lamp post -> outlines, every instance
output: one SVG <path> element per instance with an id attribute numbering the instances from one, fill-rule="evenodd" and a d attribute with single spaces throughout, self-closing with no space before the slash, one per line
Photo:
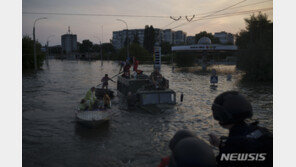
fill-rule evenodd
<path id="1" fill-rule="evenodd" d="M 48 57 L 49 55 L 50 57 L 49 44 L 49 39 L 52 37 L 54 37 L 54 35 L 49 35 L 51 36 L 48 36 L 46 41 L 47 43 L 47 48 L 48 56 L 46 58 L 47 61 Z"/>
<path id="2" fill-rule="evenodd" d="M 126 35 L 127 49 L 127 59 L 129 59 L 129 44 L 128 31 L 128 27 L 127 23 L 123 20 L 121 19 L 117 19 L 117 21 L 119 21 L 123 22 L 126 26 L 127 32 L 126 30 Z"/>
<path id="3" fill-rule="evenodd" d="M 35 32 L 35 25 L 37 21 L 43 19 L 48 19 L 45 17 L 41 17 L 43 18 L 39 18 L 35 19 L 33 27 L 33 34 L 34 48 L 34 69 L 37 70 L 37 60 L 36 51 L 36 47 Z"/>

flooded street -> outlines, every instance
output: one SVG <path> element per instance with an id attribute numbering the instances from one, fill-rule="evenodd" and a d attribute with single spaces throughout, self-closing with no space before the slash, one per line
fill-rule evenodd
<path id="1" fill-rule="evenodd" d="M 74 112 L 80 100 L 89 88 L 99 84 L 105 72 L 114 77 L 119 71 L 118 62 L 105 62 L 102 68 L 100 62 L 50 60 L 48 64 L 44 64 L 43 70 L 36 73 L 23 73 L 23 89 L 22 93 L 23 105 L 22 133 L 23 137 L 23 166 L 69 166 L 73 167 L 84 166 L 155 166 L 160 162 L 160 158 L 169 155 L 168 142 L 177 130 L 185 128 L 191 130 L 204 140 L 208 140 L 208 134 L 212 132 L 227 136 L 227 131 L 219 127 L 218 123 L 212 119 L 211 106 L 214 99 L 218 94 L 228 90 L 238 90 L 249 99 L 253 106 L 254 114 L 253 118 L 272 131 L 273 116 L 272 101 L 272 86 L 238 86 L 237 81 L 238 76 L 234 75 L 232 81 L 226 81 L 226 75 L 220 75 L 218 87 L 215 91 L 209 88 L 209 75 L 199 75 L 191 73 L 172 72 L 172 67 L 168 65 L 163 65 L 161 73 L 170 81 L 170 88 L 176 91 L 178 104 L 171 110 L 158 114 L 150 114 L 146 112 L 132 111 L 126 111 L 122 103 L 123 99 L 116 97 L 112 107 L 117 113 L 109 123 L 98 129 L 87 129 L 76 124 Z M 151 74 L 153 65 L 139 65 L 139 69 L 143 70 L 145 74 Z M 179 98 L 182 91 L 185 99 L 181 105 Z M 109 88 L 116 89 L 116 83 L 109 82 Z"/>

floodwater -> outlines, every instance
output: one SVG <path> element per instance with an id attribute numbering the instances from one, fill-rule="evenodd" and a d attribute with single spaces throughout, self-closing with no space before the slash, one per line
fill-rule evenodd
<path id="1" fill-rule="evenodd" d="M 182 129 L 188 129 L 196 133 L 201 139 L 208 140 L 208 133 L 216 133 L 220 135 L 227 135 L 227 131 L 219 126 L 217 122 L 212 120 L 211 105 L 217 95 L 228 90 L 238 90 L 248 98 L 252 103 L 254 111 L 254 119 L 260 121 L 260 125 L 266 127 L 272 131 L 273 116 L 272 99 L 272 86 L 261 85 L 251 86 L 238 86 L 237 81 L 238 76 L 234 75 L 232 81 L 226 81 L 226 75 L 219 76 L 218 88 L 214 90 L 209 88 L 209 76 L 190 73 L 172 72 L 172 66 L 162 65 L 162 73 L 170 82 L 170 88 L 176 91 L 178 103 L 173 109 L 157 114 L 151 114 L 139 111 L 127 111 L 122 103 L 124 99 L 116 97 L 113 103 L 113 110 L 117 113 L 110 122 L 97 129 L 87 129 L 76 124 L 74 112 L 80 100 L 91 86 L 97 85 L 106 72 L 111 77 L 119 72 L 118 62 L 105 62 L 102 68 L 100 62 L 49 60 L 48 64 L 44 64 L 43 70 L 37 73 L 23 73 L 23 115 L 22 119 L 23 135 L 23 166 L 52 166 L 56 167 L 69 166 L 73 167 L 86 166 L 112 166 L 116 167 L 123 166 L 155 166 L 160 162 L 160 158 L 169 155 L 168 143 L 176 131 Z M 152 73 L 152 65 L 142 65 L 138 66 L 147 74 Z M 109 88 L 116 89 L 116 83 L 109 82 Z M 184 95 L 184 100 L 181 104 L 179 98 L 182 91 Z"/>

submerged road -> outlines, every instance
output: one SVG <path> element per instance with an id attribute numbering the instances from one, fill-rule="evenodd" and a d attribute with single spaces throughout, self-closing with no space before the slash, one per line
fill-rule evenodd
<path id="1" fill-rule="evenodd" d="M 218 123 L 212 120 L 211 105 L 217 95 L 228 90 L 238 90 L 251 101 L 254 111 L 254 118 L 260 121 L 260 125 L 264 126 L 272 130 L 273 117 L 272 100 L 272 86 L 261 85 L 245 86 L 238 86 L 237 81 L 238 76 L 234 75 L 232 81 L 226 81 L 226 75 L 219 76 L 219 83 L 216 91 L 209 88 L 209 76 L 190 73 L 172 72 L 170 66 L 162 65 L 162 73 L 170 82 L 170 88 L 176 91 L 178 104 L 174 109 L 154 115 L 138 111 L 129 112 L 125 110 L 121 98 L 116 98 L 112 108 L 117 112 L 116 116 L 107 124 L 98 129 L 87 129 L 75 124 L 74 112 L 80 100 L 91 86 L 97 85 L 106 72 L 111 76 L 116 75 L 119 70 L 118 62 L 104 62 L 103 68 L 99 62 L 49 60 L 48 65 L 44 64 L 43 70 L 36 73 L 23 73 L 23 116 L 22 121 L 23 133 L 23 166 L 52 166 L 56 167 L 69 166 L 73 167 L 86 166 L 112 166 L 116 167 L 123 166 L 155 166 L 160 162 L 160 158 L 169 155 L 168 143 L 176 131 L 185 128 L 191 130 L 204 140 L 208 140 L 207 134 L 212 132 L 227 136 L 227 131 L 219 127 Z M 152 65 L 140 65 L 139 68 L 147 74 L 152 73 Z M 179 98 L 182 91 L 185 95 L 182 105 Z M 110 82 L 108 88 L 115 89 L 117 84 Z"/>

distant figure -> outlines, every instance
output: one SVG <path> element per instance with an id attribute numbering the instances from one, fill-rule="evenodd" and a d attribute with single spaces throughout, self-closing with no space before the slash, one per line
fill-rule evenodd
<path id="1" fill-rule="evenodd" d="M 89 110 L 92 110 L 96 101 L 95 91 L 95 87 L 92 87 L 86 94 L 84 98 L 85 102 L 86 103 Z"/>
<path id="2" fill-rule="evenodd" d="M 112 82 L 116 82 L 114 81 L 110 78 L 109 79 L 108 74 L 104 74 L 106 75 L 101 79 L 102 85 L 102 89 L 106 88 L 107 90 L 108 88 L 108 81 L 111 80 Z"/>
<path id="3" fill-rule="evenodd" d="M 231 73 L 230 75 L 229 73 L 227 76 L 227 81 L 231 81 L 232 77 Z"/>
<path id="4" fill-rule="evenodd" d="M 214 85 L 217 83 L 218 83 L 218 76 L 216 74 L 216 70 L 212 70 L 212 74 L 210 78 L 210 83 Z"/>
<path id="5" fill-rule="evenodd" d="M 174 72 L 175 67 L 173 65 L 172 68 L 172 72 Z"/>

